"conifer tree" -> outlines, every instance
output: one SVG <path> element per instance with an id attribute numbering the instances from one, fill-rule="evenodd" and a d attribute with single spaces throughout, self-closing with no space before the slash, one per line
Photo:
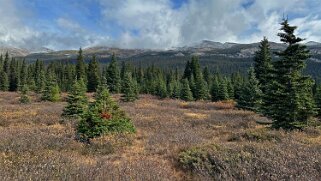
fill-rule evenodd
<path id="1" fill-rule="evenodd" d="M 182 79 L 186 79 L 186 78 L 190 80 L 192 74 L 191 65 L 189 61 L 187 61 L 184 72 Z"/>
<path id="2" fill-rule="evenodd" d="M 47 101 L 56 102 L 60 100 L 60 90 L 58 85 L 56 81 L 51 77 L 46 81 L 46 83 L 45 87 L 42 93 L 42 97 L 41 97 L 43 101 Z"/>
<path id="3" fill-rule="evenodd" d="M 25 83 L 22 87 L 21 85 L 20 97 L 19 101 L 21 102 L 19 103 L 26 104 L 30 103 L 30 99 L 28 95 L 28 87 Z"/>
<path id="4" fill-rule="evenodd" d="M 85 96 L 86 90 L 85 85 L 82 79 L 78 80 L 75 80 L 68 94 L 67 101 L 67 105 L 64 109 L 62 115 L 62 116 L 71 117 L 79 117 L 83 114 L 87 107 L 87 103 L 88 101 L 86 95 Z"/>
<path id="5" fill-rule="evenodd" d="M 119 67 L 118 67 L 115 54 L 113 54 L 112 57 L 111 63 L 109 65 L 106 72 L 107 76 L 106 77 L 109 90 L 113 93 L 118 93 L 120 92 L 121 84 L 120 74 Z"/>
<path id="6" fill-rule="evenodd" d="M 167 97 L 167 89 L 166 84 L 163 78 L 160 77 L 158 81 L 156 82 L 158 82 L 156 90 L 156 94 L 159 98 L 163 99 Z"/>
<path id="7" fill-rule="evenodd" d="M 16 91 L 18 90 L 19 80 L 19 76 L 17 63 L 13 58 L 10 63 L 10 67 L 9 82 L 9 91 Z"/>
<path id="8" fill-rule="evenodd" d="M 237 101 L 237 107 L 254 111 L 259 111 L 262 101 L 262 92 L 259 87 L 259 82 L 256 78 L 256 77 L 253 66 L 249 70 L 249 76 L 248 74 L 249 80 L 243 86 L 241 90 L 241 94 L 238 100 Z"/>
<path id="9" fill-rule="evenodd" d="M 77 127 L 77 132 L 80 136 L 80 138 L 88 142 L 89 142 L 91 138 L 97 137 L 111 132 L 126 133 L 132 133 L 136 131 L 134 126 L 131 121 L 119 107 L 112 99 L 106 86 L 101 84 L 98 88 L 95 95 L 96 101 L 90 105 L 88 110 L 84 113 Z"/>
<path id="10" fill-rule="evenodd" d="M 130 72 L 126 72 L 128 73 L 125 73 L 123 81 L 124 82 L 123 87 L 123 92 L 124 94 L 122 96 L 122 100 L 126 102 L 131 102 L 135 101 L 138 97 L 137 92 L 135 89 L 134 80 L 133 82 L 132 76 Z"/>
<path id="11" fill-rule="evenodd" d="M 321 116 L 321 84 L 317 86 L 315 96 L 315 100 L 318 111 L 318 116 Z"/>
<path id="12" fill-rule="evenodd" d="M 183 79 L 182 81 L 182 85 L 181 94 L 180 98 L 185 101 L 191 101 L 193 100 L 193 96 L 191 90 L 189 86 L 189 83 L 187 79 Z"/>
<path id="13" fill-rule="evenodd" d="M 234 87 L 230 79 L 229 81 L 228 79 L 227 83 L 227 87 L 228 95 L 229 99 L 234 99 L 235 97 L 235 92 Z"/>
<path id="14" fill-rule="evenodd" d="M 24 85 L 27 85 L 28 72 L 26 62 L 27 61 L 23 60 L 20 73 L 20 80 L 19 84 L 20 83 L 19 87 L 21 87 L 21 90 Z"/>
<path id="15" fill-rule="evenodd" d="M 80 48 L 78 52 L 77 60 L 76 65 L 76 73 L 77 79 L 83 79 L 86 83 L 86 67 L 84 62 L 84 58 L 82 53 L 83 53 L 82 49 Z"/>
<path id="16" fill-rule="evenodd" d="M 264 108 L 270 110 L 264 112 L 267 116 L 271 117 L 274 121 L 272 126 L 275 128 L 282 128 L 287 129 L 300 128 L 306 126 L 309 119 L 316 113 L 315 109 L 315 105 L 312 94 L 312 87 L 314 83 L 310 77 L 302 75 L 302 71 L 305 66 L 305 62 L 310 56 L 308 51 L 305 45 L 299 44 L 303 39 L 295 36 L 294 31 L 298 28 L 295 26 L 290 26 L 287 19 L 281 23 L 282 26 L 281 31 L 278 35 L 283 43 L 287 44 L 287 49 L 276 54 L 281 58 L 274 63 L 275 75 L 268 92 L 269 101 L 266 107 Z"/>
<path id="17" fill-rule="evenodd" d="M 10 53 L 6 52 L 3 65 L 3 71 L 8 75 L 9 75 L 10 69 L 10 65 L 9 54 Z"/>
<path id="18" fill-rule="evenodd" d="M 238 100 L 242 93 L 242 90 L 241 90 L 244 83 L 243 77 L 239 74 L 241 73 L 239 72 L 232 74 L 231 80 L 233 85 L 234 93 L 234 99 L 237 100 Z"/>
<path id="19" fill-rule="evenodd" d="M 9 83 L 8 76 L 5 71 L 0 71 L 0 90 L 3 91 L 8 91 L 9 89 Z"/>
<path id="20" fill-rule="evenodd" d="M 264 38 L 261 42 L 259 47 L 259 51 L 257 51 L 254 60 L 254 67 L 256 78 L 258 79 L 260 87 L 263 93 L 265 93 L 265 87 L 269 85 L 271 78 L 272 80 L 272 60 L 270 52 L 270 48 L 268 40 L 265 36 Z"/>
<path id="21" fill-rule="evenodd" d="M 180 82 L 176 80 L 175 82 L 174 80 L 172 87 L 173 87 L 173 91 L 171 95 L 171 98 L 175 99 L 179 99 L 180 98 L 181 90 L 181 86 Z"/>
<path id="22" fill-rule="evenodd" d="M 194 78 L 195 84 L 193 88 L 192 89 L 194 98 L 197 100 L 206 100 L 208 97 L 209 93 L 207 84 L 203 77 L 199 62 L 198 58 L 196 57 L 192 57 L 192 60 L 190 65 L 192 72 L 192 77 Z"/>
<path id="23" fill-rule="evenodd" d="M 3 71 L 3 62 L 4 64 L 3 56 L 4 55 L 0 54 L 0 71 Z"/>
<path id="24" fill-rule="evenodd" d="M 220 85 L 218 79 L 218 77 L 215 77 L 212 83 L 211 88 L 211 100 L 214 102 L 221 100 L 220 99 L 219 93 L 220 89 Z"/>
<path id="25" fill-rule="evenodd" d="M 206 66 L 203 71 L 203 75 L 204 79 L 209 87 L 211 84 L 211 76 L 209 70 L 210 69 Z"/>
<path id="26" fill-rule="evenodd" d="M 229 98 L 228 91 L 227 82 L 226 78 L 222 78 L 219 83 L 219 87 L 217 96 L 219 101 L 228 100 Z"/>
<path id="27" fill-rule="evenodd" d="M 99 66 L 99 65 L 96 59 L 96 58 L 95 54 L 90 61 L 88 67 L 88 81 L 87 88 L 88 92 L 95 92 L 100 81 L 100 76 L 99 71 L 100 73 Z"/>
<path id="28" fill-rule="evenodd" d="M 41 93 L 45 86 L 45 74 L 43 62 L 37 59 L 35 66 L 34 75 L 35 82 L 36 86 L 36 92 Z"/>

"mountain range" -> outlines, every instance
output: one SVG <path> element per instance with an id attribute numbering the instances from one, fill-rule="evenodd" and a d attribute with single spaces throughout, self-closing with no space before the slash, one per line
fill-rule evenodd
<path id="1" fill-rule="evenodd" d="M 148 56 L 153 57 L 162 56 L 166 56 L 170 58 L 181 57 L 189 57 L 195 55 L 200 57 L 209 56 L 223 56 L 231 58 L 248 58 L 252 57 L 258 49 L 259 43 L 244 44 L 232 43 L 228 42 L 224 43 L 216 42 L 208 40 L 202 40 L 204 41 L 187 46 L 181 47 L 177 47 L 165 50 L 141 49 L 126 49 L 116 48 L 104 46 L 99 46 L 91 47 L 83 49 L 84 57 L 90 57 L 95 54 L 99 60 L 107 60 L 114 52 L 121 59 L 136 59 L 140 57 L 144 57 Z M 13 57 L 25 58 L 27 60 L 32 61 L 39 59 L 46 61 L 55 60 L 66 60 L 75 59 L 79 50 L 66 50 L 56 51 L 43 47 L 39 49 L 30 50 L 24 49 L 8 46 L 0 46 L 0 54 L 4 54 L 8 51 L 9 55 Z M 312 56 L 312 60 L 321 61 L 321 43 L 311 41 L 304 44 L 310 49 Z M 287 46 L 283 45 L 285 44 L 270 42 L 270 46 L 273 51 L 278 51 L 283 49 Z"/>
<path id="2" fill-rule="evenodd" d="M 246 74 L 247 70 L 253 63 L 253 58 L 256 52 L 259 48 L 259 43 L 243 44 L 227 42 L 225 43 L 216 42 L 208 40 L 203 40 L 203 41 L 182 47 L 176 47 L 166 50 L 144 49 L 125 49 L 103 46 L 88 47 L 83 49 L 83 54 L 87 62 L 94 54 L 101 63 L 108 63 L 110 60 L 113 53 L 115 53 L 119 61 L 127 61 L 134 65 L 145 67 L 153 65 L 162 68 L 169 69 L 178 68 L 179 70 L 183 70 L 187 60 L 190 60 L 191 56 L 198 56 L 202 66 L 207 66 L 212 71 L 219 71 L 223 74 L 228 75 L 235 72 L 241 72 L 242 74 Z M 75 62 L 79 50 L 67 50 L 55 51 L 44 47 L 39 49 L 33 50 L 22 49 L 6 46 L 0 46 L 0 54 L 3 54 L 8 51 L 11 56 L 21 59 L 25 59 L 30 62 L 33 62 L 38 59 L 45 61 L 47 63 L 54 61 L 58 61 Z M 321 43 L 312 41 L 304 44 L 310 49 L 311 57 L 308 61 L 305 73 L 313 76 L 317 81 L 321 82 Z M 280 43 L 270 42 L 271 51 L 276 52 L 285 49 L 287 45 Z"/>

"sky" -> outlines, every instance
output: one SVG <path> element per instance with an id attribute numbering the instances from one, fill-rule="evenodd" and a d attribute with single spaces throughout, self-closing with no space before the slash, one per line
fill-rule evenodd
<path id="1" fill-rule="evenodd" d="M 297 35 L 310 41 L 321 41 L 321 0 L 0 0 L 0 45 L 11 46 L 30 49 L 30 50 L 45 47 L 56 50 L 69 49 L 78 49 L 79 47 L 106 46 L 124 48 L 169 49 L 193 44 L 205 40 L 223 42 L 250 43 L 260 41 L 265 36 L 271 41 L 279 42 L 279 38 L 276 36 L 280 28 L 279 24 L 284 16 L 288 18 L 291 24 L 298 26 Z"/>

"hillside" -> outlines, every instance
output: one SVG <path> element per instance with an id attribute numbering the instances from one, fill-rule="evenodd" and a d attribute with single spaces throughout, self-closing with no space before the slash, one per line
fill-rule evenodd
<path id="1" fill-rule="evenodd" d="M 237 71 L 244 73 L 246 72 L 248 68 L 253 62 L 253 56 L 258 49 L 259 43 L 246 44 L 228 43 L 223 43 L 204 40 L 204 41 L 188 46 L 182 47 L 178 47 L 167 50 L 135 49 L 124 49 L 107 47 L 103 46 L 91 47 L 83 49 L 83 54 L 88 61 L 93 55 L 96 55 L 98 60 L 103 63 L 108 63 L 112 54 L 116 53 L 118 60 L 123 61 L 128 61 L 137 66 L 142 66 L 144 67 L 152 65 L 164 68 L 177 68 L 183 70 L 186 61 L 190 60 L 191 56 L 199 56 L 201 64 L 209 67 L 211 71 L 218 70 L 224 74 L 230 74 Z M 10 54 L 16 57 L 25 59 L 32 62 L 38 59 L 43 60 L 48 63 L 49 62 L 58 60 L 63 61 L 69 61 L 74 62 L 77 56 L 78 50 L 47 51 L 45 52 L 31 53 L 27 51 L 18 49 L 9 49 Z M 307 42 L 306 44 L 311 53 L 312 57 L 310 58 L 305 72 L 318 80 L 321 76 L 321 50 L 321 43 L 315 42 Z M 271 42 L 270 44 L 272 52 L 280 51 L 285 48 L 284 44 Z"/>
<path id="2" fill-rule="evenodd" d="M 215 103 L 207 102 L 184 102 L 177 100 L 160 100 L 154 97 L 143 95 L 136 103 L 121 103 L 121 107 L 131 116 L 137 129 L 137 134 L 133 136 L 122 135 L 106 136 L 93 140 L 90 145 L 85 145 L 75 140 L 75 123 L 70 120 L 63 120 L 60 115 L 66 103 L 62 102 L 53 103 L 47 102 L 36 102 L 39 98 L 32 96 L 34 102 L 28 105 L 19 104 L 17 93 L 10 93 L 0 92 L 0 109 L 2 109 L 0 131 L 0 173 L 2 180 L 156 180 L 217 180 L 264 180 L 268 179 L 277 180 L 318 180 L 320 176 L 321 151 L 320 130 L 313 128 L 302 131 L 285 132 L 280 130 L 271 130 L 254 122 L 265 120 L 252 112 L 235 109 L 232 102 L 219 102 Z"/>

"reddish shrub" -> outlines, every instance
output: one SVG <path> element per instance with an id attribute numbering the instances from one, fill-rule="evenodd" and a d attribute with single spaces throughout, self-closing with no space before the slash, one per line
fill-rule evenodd
<path id="1" fill-rule="evenodd" d="M 112 115 L 108 113 L 104 112 L 102 113 L 101 114 L 101 118 L 103 119 L 107 119 L 107 120 L 112 118 Z"/>

